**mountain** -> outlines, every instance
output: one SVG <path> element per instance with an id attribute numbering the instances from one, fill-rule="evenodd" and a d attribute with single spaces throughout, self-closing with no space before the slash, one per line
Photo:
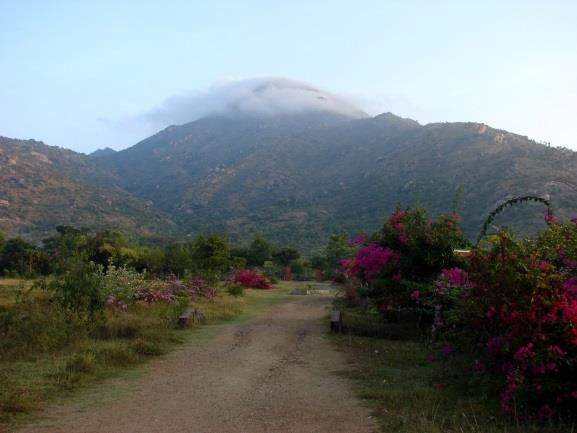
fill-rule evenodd
<path id="1" fill-rule="evenodd" d="M 476 237 L 487 214 L 505 199 L 521 195 L 549 196 L 560 217 L 577 215 L 577 153 L 567 149 L 550 147 L 509 132 L 476 123 L 435 123 L 425 125 L 387 113 L 372 117 L 338 97 L 302 82 L 280 78 L 260 78 L 231 82 L 206 95 L 172 99 L 156 111 L 148 114 L 151 121 L 179 122 L 121 152 L 103 148 L 88 156 L 30 141 L 0 138 L 0 230 L 37 239 L 59 224 L 120 229 L 142 237 L 173 232 L 190 234 L 209 231 L 221 231 L 236 241 L 246 241 L 259 231 L 278 243 L 292 244 L 310 252 L 324 243 L 331 233 L 344 231 L 351 234 L 376 229 L 397 206 L 423 205 L 434 214 L 456 210 L 462 215 L 462 227 L 471 240 Z M 526 205 L 507 210 L 496 222 L 526 235 L 544 226 L 544 210 L 536 205 Z"/>
<path id="2" fill-rule="evenodd" d="M 106 147 L 102 149 L 98 149 L 94 151 L 87 156 L 91 157 L 96 158 L 107 156 L 109 156 L 115 154 L 116 152 L 115 150 L 110 148 L 111 147 Z"/>
<path id="3" fill-rule="evenodd" d="M 531 194 L 550 197 L 562 217 L 577 213 L 576 193 L 570 185 L 577 184 L 577 153 L 565 149 L 548 147 L 521 136 L 476 123 L 437 123 L 425 125 L 387 113 L 370 118 L 325 111 L 309 111 L 301 113 L 262 116 L 214 114 L 180 126 L 171 126 L 128 149 L 98 159 L 97 164 L 115 174 L 124 189 L 171 215 L 190 232 L 213 230 L 225 232 L 237 240 L 246 240 L 258 230 L 278 242 L 298 244 L 306 249 L 317 247 L 330 233 L 340 231 L 352 232 L 380 227 L 384 217 L 398 206 L 420 204 L 430 209 L 433 214 L 452 210 L 457 202 L 464 230 L 473 239 L 478 232 L 483 219 L 498 203 L 513 196 Z M 509 211 L 499 221 L 527 234 L 543 224 L 543 210 L 527 206 Z"/>
<path id="4" fill-rule="evenodd" d="M 36 241 L 52 234 L 56 225 L 71 225 L 79 228 L 84 227 L 96 230 L 111 229 L 119 229 L 139 237 L 150 237 L 160 233 L 168 233 L 175 230 L 175 225 L 169 217 L 123 190 L 113 174 L 95 165 L 89 157 L 72 151 L 50 146 L 34 140 L 22 140 L 0 137 L 0 230 L 10 236 L 18 235 Z"/>

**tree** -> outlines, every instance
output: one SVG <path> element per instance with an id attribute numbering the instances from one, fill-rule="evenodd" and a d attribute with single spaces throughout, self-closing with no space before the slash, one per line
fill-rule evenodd
<path id="1" fill-rule="evenodd" d="M 290 268 L 292 272 L 293 273 L 301 277 L 305 277 L 309 276 L 311 270 L 309 262 L 302 258 L 298 258 L 293 260 L 290 262 Z"/>
<path id="2" fill-rule="evenodd" d="M 350 243 L 348 236 L 345 234 L 332 234 L 325 248 L 325 258 L 327 271 L 331 276 L 335 274 L 339 268 L 342 260 L 353 256 L 355 252 L 355 248 Z"/>
<path id="3" fill-rule="evenodd" d="M 51 267 L 53 272 L 62 272 L 68 261 L 74 258 L 85 256 L 87 252 L 87 247 L 89 239 L 89 234 L 87 230 L 78 230 L 69 226 L 57 226 L 56 230 L 58 234 L 42 241 L 44 251 L 50 256 Z"/>
<path id="4" fill-rule="evenodd" d="M 105 231 L 97 233 L 89 239 L 87 247 L 89 259 L 106 267 L 111 261 L 116 265 L 124 265 L 131 264 L 136 258 L 136 253 L 128 238 L 122 233 L 114 231 Z"/>
<path id="5" fill-rule="evenodd" d="M 298 250 L 292 247 L 282 247 L 273 252 L 272 257 L 274 262 L 279 265 L 284 267 L 289 265 L 292 261 L 300 258 L 300 254 Z"/>
<path id="6" fill-rule="evenodd" d="M 230 261 L 230 249 L 228 243 L 221 235 L 215 234 L 200 235 L 195 238 L 191 246 L 192 259 L 195 270 L 209 280 L 214 280 L 229 267 Z"/>
<path id="7" fill-rule="evenodd" d="M 0 271 L 16 273 L 21 276 L 31 276 L 47 272 L 47 259 L 46 254 L 33 245 L 19 238 L 13 238 L 5 242 L 0 259 Z"/>
<path id="8" fill-rule="evenodd" d="M 248 251 L 247 261 L 249 266 L 262 266 L 265 261 L 269 261 L 272 257 L 272 253 L 274 249 L 273 246 L 261 233 L 255 235 L 254 239 L 249 246 Z"/>
<path id="9" fill-rule="evenodd" d="M 187 270 L 191 269 L 192 262 L 190 250 L 184 243 L 172 243 L 165 247 L 164 255 L 165 257 L 165 272 L 172 273 L 178 276 L 183 276 Z"/>

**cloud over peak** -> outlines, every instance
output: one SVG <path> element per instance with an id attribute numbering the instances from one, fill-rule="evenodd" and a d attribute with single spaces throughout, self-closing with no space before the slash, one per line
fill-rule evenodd
<path id="1" fill-rule="evenodd" d="M 359 118 L 368 117 L 366 113 L 345 100 L 325 91 L 303 82 L 281 77 L 262 77 L 236 80 L 229 80 L 217 83 L 212 86 L 207 90 L 169 98 L 160 106 L 144 114 L 143 118 L 148 122 L 159 125 L 182 124 L 211 115 L 277 116 L 311 112 L 326 112 L 339 114 L 351 118 Z"/>

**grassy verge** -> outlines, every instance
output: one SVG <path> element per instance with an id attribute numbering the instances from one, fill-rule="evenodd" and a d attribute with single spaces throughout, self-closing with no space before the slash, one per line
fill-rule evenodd
<path id="1" fill-rule="evenodd" d="M 8 306 L 14 303 L 19 292 L 23 289 L 29 288 L 32 282 L 28 280 L 19 279 L 15 278 L 0 278 L 0 306 Z"/>
<path id="2" fill-rule="evenodd" d="M 342 374 L 355 382 L 359 396 L 366 399 L 379 423 L 382 432 L 391 433 L 577 433 L 577 426 L 553 424 L 531 424 L 515 425 L 501 417 L 495 393 L 482 393 L 470 376 L 458 375 L 460 360 L 430 361 L 430 351 L 419 341 L 396 340 L 348 335 L 330 335 L 338 348 L 346 353 L 351 361 L 350 368 Z"/>
<path id="3" fill-rule="evenodd" d="M 87 330 L 74 329 L 55 313 L 53 306 L 40 297 L 35 297 L 27 304 L 14 304 L 14 308 L 23 308 L 24 317 L 28 317 L 28 323 L 23 324 L 18 344 L 14 345 L 4 342 L 7 348 L 0 359 L 0 432 L 15 424 L 27 420 L 31 414 L 55 399 L 68 396 L 101 380 L 129 372 L 149 359 L 175 349 L 184 343 L 193 344 L 210 338 L 218 332 L 220 324 L 232 320 L 245 320 L 253 316 L 258 310 L 287 298 L 289 286 L 281 283 L 270 291 L 246 290 L 244 296 L 235 297 L 220 292 L 215 301 L 201 300 L 193 302 L 193 306 L 201 310 L 205 318 L 204 323 L 183 329 L 175 328 L 176 318 L 182 308 L 176 305 L 159 304 L 148 307 L 143 306 L 124 313 L 116 314 L 109 311 L 105 320 Z"/>

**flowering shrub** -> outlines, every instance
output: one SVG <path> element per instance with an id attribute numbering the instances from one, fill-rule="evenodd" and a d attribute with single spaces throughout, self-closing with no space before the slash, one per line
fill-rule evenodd
<path id="1" fill-rule="evenodd" d="M 265 289 L 270 289 L 271 285 L 269 281 L 261 274 L 255 271 L 250 269 L 243 268 L 238 270 L 232 274 L 227 278 L 227 282 L 232 283 L 236 283 L 241 285 L 246 288 Z"/>
<path id="2" fill-rule="evenodd" d="M 170 303 L 174 303 L 177 299 L 177 295 L 172 291 L 169 285 L 161 281 L 155 281 L 136 290 L 135 295 L 135 300 L 145 302 L 149 304 L 160 302 Z"/>
<path id="3" fill-rule="evenodd" d="M 558 415 L 573 416 L 577 407 L 577 265 L 577 228 L 574 223 L 558 224 L 549 211 L 547 215 L 548 229 L 534 240 L 518 241 L 506 232 L 502 232 L 490 241 L 488 247 L 476 249 L 471 261 L 471 278 L 462 278 L 458 285 L 462 288 L 454 313 L 461 339 L 469 339 L 470 347 L 481 355 L 492 372 L 502 377 L 504 383 L 501 398 L 501 408 L 505 413 L 543 419 Z"/>
<path id="4" fill-rule="evenodd" d="M 431 331 L 435 336 L 444 331 L 446 332 L 451 325 L 454 325 L 455 319 L 451 316 L 459 303 L 464 292 L 470 288 L 472 284 L 469 273 L 461 268 L 457 267 L 447 269 L 443 269 L 438 279 L 434 282 L 432 292 L 428 300 L 424 300 L 433 311 L 433 322 Z"/>
<path id="5" fill-rule="evenodd" d="M 145 285 L 145 273 L 140 273 L 125 266 L 116 266 L 110 261 L 106 270 L 100 265 L 98 276 L 102 280 L 104 287 L 104 291 L 107 295 L 105 301 L 106 305 L 112 306 L 122 310 L 127 310 L 129 304 L 136 301 L 136 292 Z"/>
<path id="6" fill-rule="evenodd" d="M 426 211 L 422 209 L 399 209 L 385 222 L 383 228 L 380 232 L 355 238 L 355 244 L 359 246 L 353 258 L 342 260 L 340 269 L 348 279 L 357 279 L 361 284 L 360 294 L 367 296 L 383 311 L 402 306 L 406 307 L 418 305 L 422 307 L 421 298 L 430 288 L 430 284 L 444 268 L 449 268 L 458 264 L 460 260 L 453 255 L 453 249 L 467 244 L 458 226 L 458 217 L 454 214 L 443 215 L 433 219 L 428 218 Z"/>
<path id="7" fill-rule="evenodd" d="M 213 300 L 216 296 L 216 289 L 210 285 L 203 279 L 199 277 L 193 277 L 188 280 L 182 280 L 171 274 L 166 281 L 158 280 L 145 280 L 143 275 L 129 269 L 110 266 L 108 272 L 102 275 L 108 295 L 105 300 L 106 305 L 122 310 L 127 310 L 129 305 L 136 302 L 143 302 L 150 304 L 159 302 L 174 303 L 178 297 L 203 298 Z"/>
<path id="8" fill-rule="evenodd" d="M 443 359 L 452 356 L 460 348 L 476 355 L 475 369 L 484 374 L 492 374 L 501 379 L 501 407 L 504 413 L 528 419 L 545 419 L 555 417 L 575 417 L 577 410 L 577 218 L 561 225 L 549 207 L 545 219 L 548 228 L 535 239 L 519 241 L 506 231 L 502 231 L 475 247 L 468 262 L 454 256 L 453 250 L 464 245 L 455 214 L 444 215 L 432 220 L 421 209 L 399 209 L 385 223 L 381 232 L 355 238 L 358 248 L 354 257 L 341 261 L 341 268 L 347 279 L 345 297 L 350 300 L 366 296 L 384 316 L 398 315 L 405 310 L 428 314 L 433 335 L 443 346 Z"/>
<path id="9" fill-rule="evenodd" d="M 210 300 L 214 300 L 217 293 L 215 288 L 202 278 L 198 277 L 193 277 L 186 282 L 187 294 L 193 298 L 197 298 L 201 297 Z"/>

